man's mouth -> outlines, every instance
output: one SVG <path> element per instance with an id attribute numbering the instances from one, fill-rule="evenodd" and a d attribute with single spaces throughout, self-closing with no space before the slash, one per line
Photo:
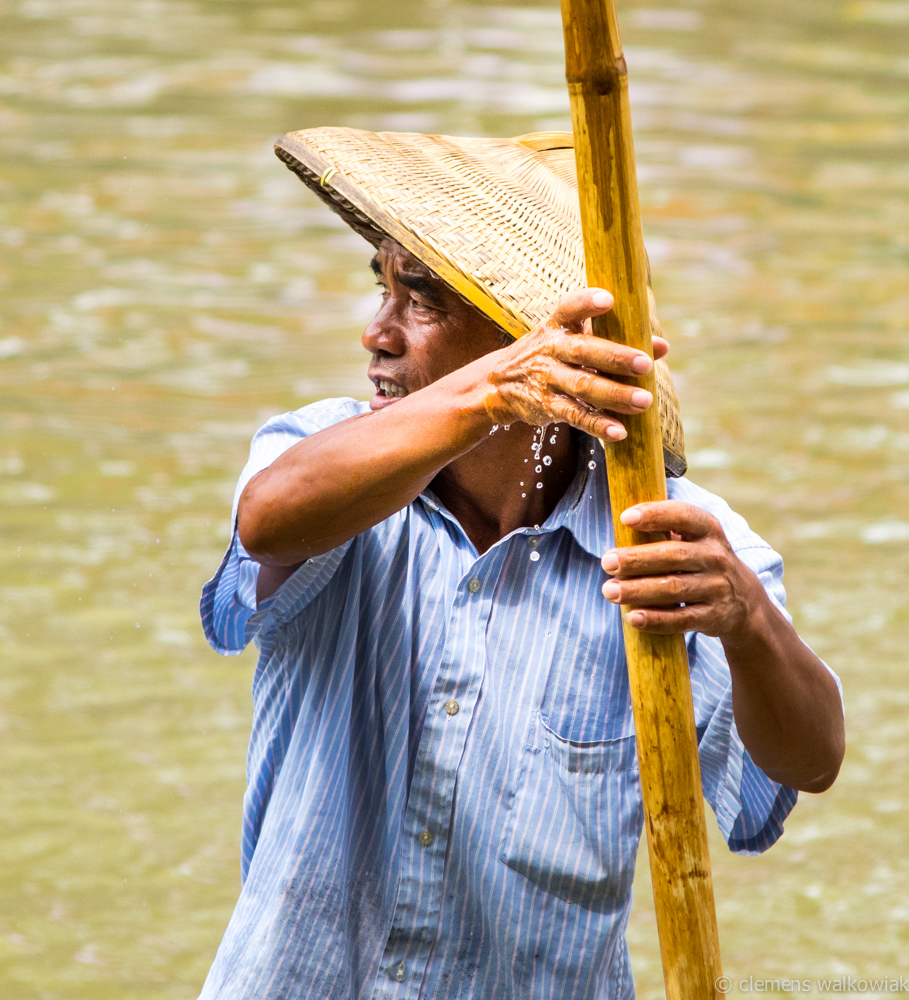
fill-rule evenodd
<path id="1" fill-rule="evenodd" d="M 387 397 L 393 397 L 400 398 L 408 395 L 408 390 L 390 381 L 379 379 L 376 384 L 380 393 Z"/>

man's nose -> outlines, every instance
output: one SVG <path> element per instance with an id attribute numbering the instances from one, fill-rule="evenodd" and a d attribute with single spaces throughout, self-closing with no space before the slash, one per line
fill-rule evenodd
<path id="1" fill-rule="evenodd" d="M 366 350 L 375 355 L 384 353 L 397 356 L 404 353 L 405 343 L 402 329 L 393 298 L 382 304 L 382 306 L 374 318 L 364 331 L 361 337 L 361 342 Z"/>

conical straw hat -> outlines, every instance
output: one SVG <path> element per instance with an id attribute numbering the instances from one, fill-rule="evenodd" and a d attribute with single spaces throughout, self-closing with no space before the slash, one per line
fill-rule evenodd
<path id="1" fill-rule="evenodd" d="M 405 133 L 375 133 L 348 128 L 316 128 L 286 134 L 276 145 L 277 156 L 356 231 L 377 247 L 387 236 L 401 244 L 468 301 L 517 339 L 549 317 L 563 293 L 587 286 L 572 134 L 552 131 L 507 139 L 453 137 Z M 682 427 L 668 366 L 657 361 L 656 370 L 666 472 L 671 476 L 682 476 L 686 469 Z M 651 287 L 649 295 L 652 334 L 660 333 Z"/>

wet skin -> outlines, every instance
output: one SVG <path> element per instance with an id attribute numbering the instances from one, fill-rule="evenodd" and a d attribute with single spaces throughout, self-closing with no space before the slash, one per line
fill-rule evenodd
<path id="1" fill-rule="evenodd" d="M 564 296 L 550 320 L 505 348 L 500 329 L 476 311 L 398 244 L 386 239 L 371 265 L 383 290 L 382 306 L 361 340 L 372 356 L 368 374 L 377 388 L 369 413 L 341 422 L 295 445 L 247 484 L 239 504 L 239 532 L 245 548 L 261 564 L 257 599 L 270 597 L 303 561 L 332 549 L 405 507 L 430 485 L 481 553 L 516 528 L 544 523 L 576 474 L 575 446 L 569 433 L 557 434 L 542 489 L 521 490 L 535 428 L 566 423 L 596 437 L 618 440 L 625 436 L 621 415 L 641 412 L 653 403 L 651 394 L 608 377 L 646 373 L 653 363 L 644 353 L 590 336 L 590 318 L 610 310 L 613 296 L 601 289 L 582 289 Z M 602 566 L 610 576 L 602 590 L 608 600 L 631 607 L 629 623 L 644 631 L 677 633 L 694 629 L 721 638 L 731 667 L 736 725 L 753 759 L 772 779 L 805 791 L 822 791 L 833 783 L 843 758 L 844 734 L 839 696 L 832 677 L 771 602 L 756 575 L 735 556 L 716 518 L 691 505 L 669 500 L 628 508 L 621 519 L 645 531 L 671 532 L 671 541 L 606 552 Z M 655 338 L 654 356 L 663 357 L 669 345 Z M 493 425 L 511 429 L 490 435 Z"/>

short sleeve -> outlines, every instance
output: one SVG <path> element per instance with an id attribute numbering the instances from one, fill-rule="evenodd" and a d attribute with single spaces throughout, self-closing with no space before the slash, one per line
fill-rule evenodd
<path id="1" fill-rule="evenodd" d="M 704 794 L 716 815 L 720 830 L 732 851 L 747 855 L 760 854 L 774 844 L 783 833 L 784 822 L 797 801 L 797 791 L 772 780 L 752 761 L 739 736 L 733 715 L 731 677 L 721 640 L 698 633 L 691 633 L 686 637 L 699 746 L 699 753 Z M 720 499 L 685 480 L 675 480 L 668 484 L 670 498 L 688 502 L 707 510 L 718 518 L 737 556 L 756 573 L 772 601 L 787 618 L 782 558 Z"/>
<path id="2" fill-rule="evenodd" d="M 303 564 L 272 597 L 256 606 L 256 587 L 259 567 L 242 546 L 237 529 L 237 505 L 243 490 L 250 480 L 292 446 L 310 435 L 341 421 L 368 411 L 368 404 L 350 399 L 331 399 L 271 418 L 252 439 L 249 459 L 238 481 L 233 501 L 231 542 L 215 575 L 203 588 L 200 606 L 203 627 L 207 640 L 216 651 L 224 655 L 238 655 L 251 640 L 270 631 L 299 614 L 330 581 L 349 546 L 349 542 Z"/>
<path id="3" fill-rule="evenodd" d="M 715 812 L 721 833 L 732 851 L 748 855 L 760 854 L 782 836 L 784 821 L 797 801 L 798 792 L 775 782 L 753 763 L 739 736 L 733 716 L 731 682 L 727 663 L 720 640 L 695 633 L 688 639 L 688 648 L 704 795 Z"/>

